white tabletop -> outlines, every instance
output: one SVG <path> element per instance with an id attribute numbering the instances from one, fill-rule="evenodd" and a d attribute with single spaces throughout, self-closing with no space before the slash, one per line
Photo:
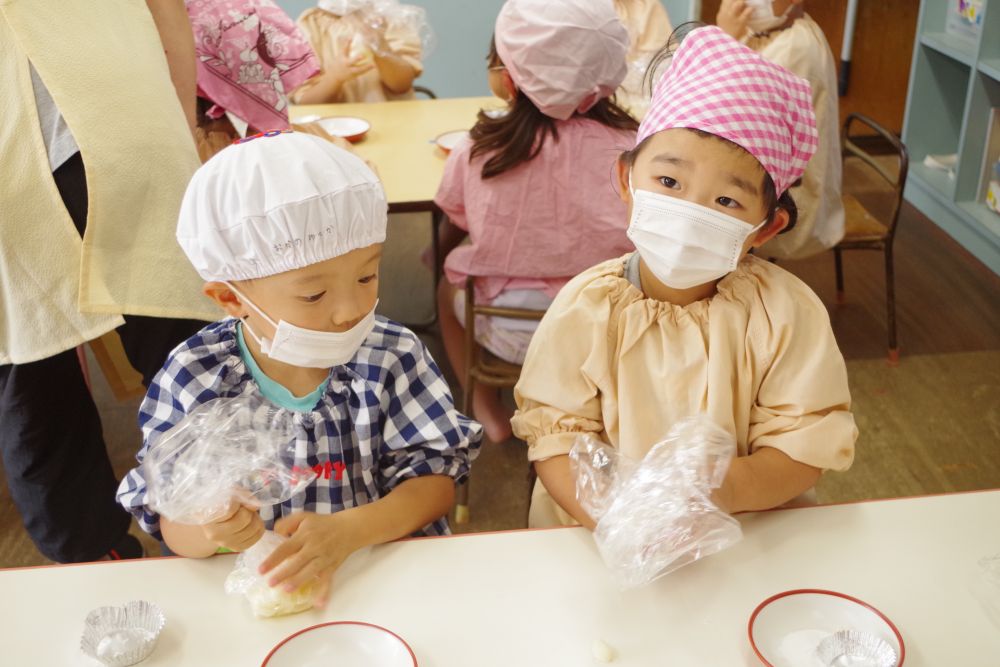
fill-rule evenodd
<path id="1" fill-rule="evenodd" d="M 972 493 L 777 511 L 741 516 L 745 538 L 737 546 L 678 571 L 645 588 L 621 594 L 612 583 L 588 533 L 578 528 L 497 533 L 406 541 L 382 546 L 351 558 L 337 576 L 329 608 L 271 620 L 254 620 L 242 597 L 227 597 L 221 589 L 234 557 L 220 556 L 206 560 L 164 559 L 0 571 L 0 663 L 7 665 L 91 665 L 77 649 L 84 618 L 91 608 L 142 598 L 157 603 L 166 613 L 167 627 L 147 665 L 257 665 L 282 638 L 300 629 L 329 620 L 369 621 L 395 631 L 411 645 L 422 667 L 578 666 L 595 664 L 591 654 L 594 639 L 601 639 L 617 651 L 616 667 L 756 665 L 747 640 L 747 621 L 756 604 L 775 593 L 796 588 L 826 588 L 858 597 L 881 610 L 899 627 L 906 645 L 906 667 L 1000 665 L 1000 632 L 975 596 L 980 558 L 1000 552 L 1000 490 Z"/>

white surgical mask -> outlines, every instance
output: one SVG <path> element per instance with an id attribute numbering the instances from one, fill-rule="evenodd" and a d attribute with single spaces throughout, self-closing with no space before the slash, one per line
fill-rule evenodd
<path id="1" fill-rule="evenodd" d="M 249 306 L 275 328 L 275 334 L 273 339 L 257 335 L 245 320 L 243 323 L 244 329 L 258 344 L 262 352 L 272 359 L 298 367 L 327 368 L 344 364 L 352 359 L 373 329 L 375 321 L 375 307 L 351 329 L 343 332 L 329 332 L 304 329 L 280 319 L 277 323 L 229 283 L 226 284 Z"/>
<path id="2" fill-rule="evenodd" d="M 787 19 L 788 12 L 794 6 L 789 4 L 789 8 L 780 16 L 776 16 L 773 11 L 773 4 L 772 0 L 746 0 L 746 4 L 752 8 L 752 14 L 747 25 L 753 33 L 765 33 L 784 24 Z"/>
<path id="3" fill-rule="evenodd" d="M 632 189 L 630 173 L 630 191 L 632 195 L 632 213 L 627 235 L 637 249 L 644 263 L 661 282 L 674 289 L 684 289 L 707 283 L 722 277 L 735 269 L 743 253 L 743 247 L 748 237 L 766 225 L 766 219 L 754 228 L 737 218 L 682 199 L 649 191 Z"/>

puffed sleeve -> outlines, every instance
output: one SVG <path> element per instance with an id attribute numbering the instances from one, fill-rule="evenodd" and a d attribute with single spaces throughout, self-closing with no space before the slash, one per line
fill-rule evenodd
<path id="1" fill-rule="evenodd" d="M 528 460 L 537 461 L 568 454 L 577 436 L 582 433 L 601 434 L 604 430 L 599 387 L 605 382 L 609 372 L 608 324 L 610 319 L 611 302 L 604 275 L 610 262 L 580 274 L 561 290 L 533 335 L 519 381 L 513 391 L 518 410 L 512 420 L 513 433 L 528 443 Z"/>
<path id="2" fill-rule="evenodd" d="M 759 342 L 758 363 L 762 364 L 763 372 L 755 403 L 751 409 L 748 443 L 750 452 L 765 446 L 774 447 L 797 461 L 823 469 L 844 471 L 851 466 L 858 431 L 851 410 L 851 400 L 845 363 L 837 345 L 825 307 L 810 289 L 788 273 L 775 291 L 777 298 L 765 300 L 766 305 L 753 314 L 752 324 L 754 336 Z"/>
<path id="3" fill-rule="evenodd" d="M 389 367 L 382 397 L 384 420 L 381 445 L 379 449 L 379 466 L 380 486 L 387 492 L 406 479 L 428 475 L 448 475 L 460 484 L 468 475 L 472 461 L 478 454 L 482 438 L 482 426 L 457 411 L 448 385 L 430 354 L 416 336 L 404 329 L 393 344 L 395 358 Z"/>
<path id="4" fill-rule="evenodd" d="M 419 34 L 410 25 L 393 21 L 386 28 L 385 36 L 387 44 L 393 53 L 415 69 L 415 76 L 419 76 L 423 73 L 422 60 L 422 46 Z"/>
<path id="5" fill-rule="evenodd" d="M 116 494 L 117 501 L 135 517 L 140 527 L 158 539 L 162 539 L 159 530 L 159 515 L 148 507 L 148 489 L 142 465 L 152 443 L 178 423 L 196 407 L 228 393 L 223 386 L 229 370 L 219 349 L 220 345 L 206 343 L 205 338 L 215 339 L 214 333 L 204 330 L 171 353 L 163 369 L 154 377 L 140 406 L 139 423 L 144 443 L 136 455 L 139 465 L 128 472 L 122 480 Z"/>

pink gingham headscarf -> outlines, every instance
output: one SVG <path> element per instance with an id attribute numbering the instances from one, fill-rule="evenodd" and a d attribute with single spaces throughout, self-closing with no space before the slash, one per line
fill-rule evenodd
<path id="1" fill-rule="evenodd" d="M 807 81 L 768 61 L 715 26 L 695 29 L 686 36 L 656 87 L 649 110 L 638 130 L 637 145 L 652 134 L 671 128 L 697 129 L 722 137 L 742 147 L 758 160 L 773 180 L 779 196 L 803 174 L 806 165 L 817 148 L 818 137 L 810 87 Z"/>
<path id="2" fill-rule="evenodd" d="M 568 119 L 575 113 L 585 113 L 599 101 L 613 94 L 627 74 L 628 33 L 615 11 L 610 0 L 507 0 L 501 9 L 495 24 L 495 45 L 500 58 L 517 87 L 547 116 L 562 120 Z"/>
<path id="3" fill-rule="evenodd" d="M 208 115 L 217 119 L 227 110 L 259 130 L 284 129 L 289 127 L 287 94 L 294 88 L 320 71 L 319 62 L 308 42 L 285 12 L 271 0 L 185 0 L 195 40 L 198 94 L 215 104 Z"/>

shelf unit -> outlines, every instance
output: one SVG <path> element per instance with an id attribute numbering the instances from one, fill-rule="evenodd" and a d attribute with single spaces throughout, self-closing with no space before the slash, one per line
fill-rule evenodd
<path id="1" fill-rule="evenodd" d="M 956 0 L 922 0 L 910 76 L 903 130 L 903 140 L 910 153 L 910 170 L 905 192 L 906 199 L 937 224 L 993 271 L 1000 274 L 1000 216 L 986 208 L 980 193 L 980 182 L 991 107 L 1000 107 L 1000 0 L 986 0 L 982 32 L 976 44 L 949 35 L 944 29 L 948 7 Z M 958 161 L 954 175 L 924 167 L 923 160 L 929 154 L 946 154 L 957 153 Z"/>

